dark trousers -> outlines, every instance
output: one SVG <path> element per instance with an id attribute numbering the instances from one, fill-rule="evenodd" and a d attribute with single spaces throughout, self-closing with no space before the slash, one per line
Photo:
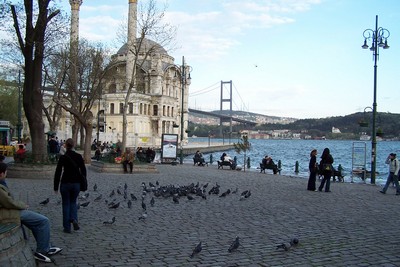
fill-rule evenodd
<path id="1" fill-rule="evenodd" d="M 316 177 L 317 173 L 315 171 L 311 171 L 313 172 L 310 172 L 310 174 L 308 182 L 307 190 L 314 191 L 316 190 Z"/>
<path id="2" fill-rule="evenodd" d="M 330 190 L 330 179 L 332 175 L 332 173 L 330 172 L 326 172 L 323 174 L 323 178 L 319 187 L 319 191 L 323 191 L 322 190 L 324 186 L 325 185 L 325 192 L 329 192 Z M 325 184 L 326 183 L 326 186 Z"/>
<path id="3" fill-rule="evenodd" d="M 60 191 L 62 199 L 63 221 L 63 226 L 65 230 L 70 231 L 71 229 L 71 222 L 75 220 L 76 221 L 78 221 L 77 206 L 77 198 L 79 194 L 80 190 L 80 184 L 78 183 L 61 183 L 60 187 Z"/>
<path id="4" fill-rule="evenodd" d="M 129 165 L 130 169 L 131 174 L 132 173 L 133 167 L 133 163 L 128 161 L 129 160 L 126 160 L 122 162 L 123 164 L 124 173 L 125 172 L 127 172 L 127 165 Z"/>

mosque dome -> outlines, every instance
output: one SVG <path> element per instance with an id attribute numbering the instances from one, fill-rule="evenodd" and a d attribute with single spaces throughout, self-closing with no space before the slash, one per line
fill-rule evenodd
<path id="1" fill-rule="evenodd" d="M 149 39 L 145 38 L 142 44 L 141 45 L 141 51 L 139 52 L 143 52 L 147 50 L 152 47 L 155 48 L 156 52 L 159 52 L 157 53 L 168 55 L 167 51 L 160 45 L 157 43 Z M 117 52 L 117 55 L 126 55 L 128 51 L 128 46 L 126 42 Z M 137 40 L 138 43 L 139 39 L 139 37 Z"/>

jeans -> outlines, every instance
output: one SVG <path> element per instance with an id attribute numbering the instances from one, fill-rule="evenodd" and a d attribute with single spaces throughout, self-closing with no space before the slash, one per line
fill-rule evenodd
<path id="1" fill-rule="evenodd" d="M 332 174 L 331 172 L 326 172 L 323 174 L 323 178 L 319 187 L 319 191 L 323 191 L 322 190 L 324 186 L 325 185 L 325 192 L 329 192 L 330 190 L 330 181 Z M 326 186 L 325 184 L 326 183 Z"/>
<path id="2" fill-rule="evenodd" d="M 398 176 L 395 176 L 393 172 L 390 172 L 387 179 L 386 183 L 382 190 L 384 192 L 386 192 L 389 186 L 393 181 L 396 187 L 396 191 L 399 195 L 400 194 L 400 190 L 399 185 Z"/>
<path id="3" fill-rule="evenodd" d="M 45 216 L 35 212 L 28 210 L 22 210 L 20 214 L 21 223 L 32 231 L 32 233 L 36 241 L 37 245 L 36 251 L 40 253 L 47 253 L 50 248 L 50 226 L 49 219 Z"/>
<path id="4" fill-rule="evenodd" d="M 77 210 L 77 198 L 79 194 L 80 190 L 80 184 L 78 183 L 61 183 L 60 187 L 60 191 L 62 198 L 63 223 L 64 230 L 69 231 L 71 230 L 71 222 L 75 220 L 76 221 L 78 221 Z"/>

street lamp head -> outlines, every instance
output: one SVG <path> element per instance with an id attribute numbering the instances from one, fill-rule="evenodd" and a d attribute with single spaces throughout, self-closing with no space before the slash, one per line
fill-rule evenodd
<path id="1" fill-rule="evenodd" d="M 387 39 L 386 39 L 384 44 L 383 49 L 389 49 L 390 47 L 387 43 Z"/>
<path id="2" fill-rule="evenodd" d="M 367 43 L 367 38 L 366 40 L 365 38 L 364 43 L 362 46 L 363 49 L 368 49 L 369 47 Z"/>

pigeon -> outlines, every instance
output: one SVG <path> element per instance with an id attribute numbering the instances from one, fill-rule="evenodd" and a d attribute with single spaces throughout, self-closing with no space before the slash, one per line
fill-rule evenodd
<path id="1" fill-rule="evenodd" d="M 159 181 L 157 179 L 156 184 L 156 186 L 159 186 Z"/>
<path id="2" fill-rule="evenodd" d="M 193 250 L 191 255 L 190 256 L 191 258 L 195 257 L 193 256 L 201 252 L 202 248 L 202 242 L 200 242 Z"/>
<path id="3" fill-rule="evenodd" d="M 136 201 L 137 199 L 137 197 L 132 193 L 130 194 L 132 201 Z"/>
<path id="4" fill-rule="evenodd" d="M 122 195 L 122 193 L 118 187 L 117 189 L 117 193 L 120 195 Z"/>
<path id="5" fill-rule="evenodd" d="M 232 194 L 236 194 L 238 192 L 238 188 L 236 186 L 236 189 L 232 191 Z"/>
<path id="6" fill-rule="evenodd" d="M 141 203 L 142 206 L 142 208 L 145 212 L 147 210 L 146 205 L 142 200 L 142 205 Z"/>
<path id="7" fill-rule="evenodd" d="M 90 201 L 86 201 L 88 202 L 85 202 L 79 205 L 82 207 L 87 207 L 89 205 Z"/>
<path id="8" fill-rule="evenodd" d="M 128 200 L 128 201 L 127 205 L 128 203 L 128 208 L 131 208 L 132 206 L 132 201 L 130 200 Z"/>
<path id="9" fill-rule="evenodd" d="M 109 221 L 104 221 L 103 224 L 106 225 L 110 225 L 114 223 L 116 218 L 114 217 L 116 216 L 112 217 L 113 218 Z"/>
<path id="10" fill-rule="evenodd" d="M 119 207 L 120 203 L 119 201 L 118 203 L 111 205 L 109 205 L 110 210 L 111 209 L 115 209 Z"/>
<path id="11" fill-rule="evenodd" d="M 152 207 L 154 207 L 155 201 L 153 196 L 150 201 L 151 208 Z"/>
<path id="12" fill-rule="evenodd" d="M 95 183 L 93 187 L 93 190 L 96 191 L 97 191 L 97 184 Z"/>
<path id="13" fill-rule="evenodd" d="M 40 202 L 39 204 L 41 205 L 45 205 L 49 203 L 49 198 L 44 199 L 46 200 Z"/>
<path id="14" fill-rule="evenodd" d="M 244 191 L 241 193 L 240 200 L 243 200 L 249 198 L 251 195 L 251 191 L 249 190 L 245 190 L 247 191 Z"/>
<path id="15" fill-rule="evenodd" d="M 193 196 L 189 195 L 187 195 L 187 199 L 190 200 L 194 200 Z"/>
<path id="16" fill-rule="evenodd" d="M 124 187 L 125 192 L 126 191 L 128 187 L 128 186 L 125 182 Z"/>
<path id="17" fill-rule="evenodd" d="M 299 241 L 298 238 L 292 238 L 290 241 L 290 245 L 293 246 L 294 246 L 298 245 Z"/>
<path id="18" fill-rule="evenodd" d="M 101 200 L 102 196 L 102 194 L 101 194 L 95 198 L 94 201 L 98 201 Z"/>
<path id="19" fill-rule="evenodd" d="M 127 192 L 128 191 L 124 190 L 124 195 L 123 196 L 126 201 L 127 198 Z"/>
<path id="20" fill-rule="evenodd" d="M 111 190 L 113 191 L 110 193 L 109 197 L 113 197 L 115 194 L 115 190 Z"/>
<path id="21" fill-rule="evenodd" d="M 240 244 L 239 242 L 239 238 L 237 235 L 234 241 L 233 241 L 228 250 L 229 253 L 230 251 L 230 253 L 234 251 L 238 248 Z"/>
<path id="22" fill-rule="evenodd" d="M 148 212 L 144 211 L 141 216 L 140 215 L 138 219 L 141 220 L 145 220 L 147 217 L 147 213 Z"/>
<path id="23" fill-rule="evenodd" d="M 173 196 L 173 201 L 175 204 L 179 204 L 179 198 L 177 196 Z"/>
<path id="24" fill-rule="evenodd" d="M 276 249 L 281 249 L 279 248 L 286 250 L 284 251 L 288 251 L 290 248 L 290 243 L 289 245 L 284 243 L 283 243 L 279 245 L 277 245 Z"/>

